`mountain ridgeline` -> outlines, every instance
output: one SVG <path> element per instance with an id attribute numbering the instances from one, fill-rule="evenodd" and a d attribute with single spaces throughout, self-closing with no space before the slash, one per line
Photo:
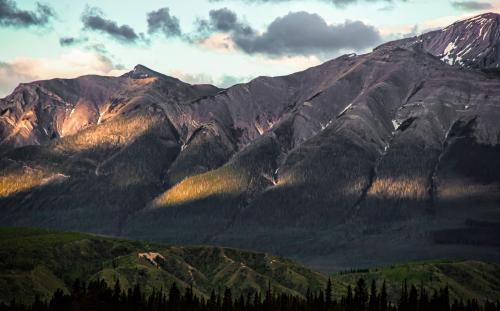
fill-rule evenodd
<path id="1" fill-rule="evenodd" d="M 497 14 L 485 14 L 418 37 L 387 43 L 364 55 L 345 55 L 304 71 L 282 77 L 259 77 L 247 83 L 221 89 L 208 85 L 190 85 L 139 65 L 132 71 L 120 77 L 85 76 L 74 79 L 58 79 L 22 84 L 0 102 L 0 226 L 35 226 L 83 231 L 162 242 L 185 244 L 210 244 L 266 251 L 292 257 L 318 269 L 339 270 L 431 258 L 471 258 L 500 261 L 500 78 L 496 69 L 499 65 L 500 19 Z"/>

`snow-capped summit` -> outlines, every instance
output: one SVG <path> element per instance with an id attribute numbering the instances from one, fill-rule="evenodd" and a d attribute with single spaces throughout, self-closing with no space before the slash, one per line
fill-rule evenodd
<path id="1" fill-rule="evenodd" d="M 462 67 L 491 70 L 496 69 L 500 69 L 500 15 L 495 13 L 487 13 L 470 18 L 458 21 L 443 29 L 431 32 L 415 37 L 399 41 L 393 42 L 401 46 L 407 47 L 414 46 L 420 46 L 428 52 L 438 57 L 443 61 L 451 65 L 457 65 Z"/>

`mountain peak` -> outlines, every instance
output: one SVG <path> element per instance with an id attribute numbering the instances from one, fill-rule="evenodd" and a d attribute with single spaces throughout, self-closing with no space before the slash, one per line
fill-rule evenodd
<path id="1" fill-rule="evenodd" d="M 423 34 L 418 36 L 389 43 L 391 45 L 395 45 L 407 48 L 415 46 L 420 47 L 429 53 L 439 58 L 444 62 L 456 66 L 474 69 L 489 70 L 496 70 L 500 69 L 500 15 L 496 13 L 486 13 L 480 15 L 458 21 L 442 29 Z"/>
<path id="2" fill-rule="evenodd" d="M 458 23 L 466 21 L 473 22 L 480 21 L 481 19 L 492 20 L 500 18 L 500 14 L 492 12 L 489 12 L 485 13 L 471 17 L 465 19 L 457 22 Z"/>
<path id="3" fill-rule="evenodd" d="M 489 24 L 494 24 L 492 23 L 499 24 L 500 22 L 500 14 L 490 12 L 459 20 L 450 25 L 446 27 L 441 31 L 446 32 L 456 27 L 465 26 L 467 31 L 474 30 L 474 27 L 479 27 L 483 28 Z"/>
<path id="4" fill-rule="evenodd" d="M 176 84 L 181 82 L 180 80 L 163 74 L 153 70 L 143 65 L 139 64 L 137 64 L 132 70 L 124 74 L 122 77 L 130 78 L 135 80 L 151 78 L 159 78 Z"/>
<path id="5" fill-rule="evenodd" d="M 463 67 L 481 69 L 496 69 L 500 67 L 500 56 L 497 51 L 500 46 L 500 15 L 495 13 L 486 13 L 457 22 L 445 28 L 441 32 L 435 33 L 434 37 L 426 45 L 426 50 L 439 57 L 445 62 L 451 65 L 457 65 Z"/>
<path id="6" fill-rule="evenodd" d="M 160 78 L 158 77 L 163 77 L 164 75 L 149 68 L 143 65 L 139 64 L 137 65 L 136 65 L 132 71 L 127 72 L 124 76 L 134 79 L 142 79 L 154 77 Z"/>

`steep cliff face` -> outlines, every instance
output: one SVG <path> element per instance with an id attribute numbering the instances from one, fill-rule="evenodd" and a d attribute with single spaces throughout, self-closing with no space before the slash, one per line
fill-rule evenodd
<path id="1" fill-rule="evenodd" d="M 498 261 L 500 182 L 500 122 L 500 79 L 491 72 L 499 61 L 495 51 L 499 42 L 498 15 L 488 14 L 455 23 L 443 30 L 383 45 L 366 55 L 345 55 L 299 73 L 280 77 L 263 77 L 223 90 L 207 85 L 190 85 L 140 66 L 118 78 L 89 76 L 70 80 L 51 80 L 22 85 L 11 95 L 1 101 L 0 131 L 4 149 L 1 160 L 0 225 L 31 225 L 96 232 L 175 243 L 209 243 L 270 251 L 297 258 L 324 269 L 355 267 L 406 260 L 451 257 L 478 257 Z"/>

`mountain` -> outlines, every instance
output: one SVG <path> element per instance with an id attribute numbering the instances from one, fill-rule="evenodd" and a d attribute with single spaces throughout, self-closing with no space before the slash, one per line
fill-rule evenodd
<path id="1" fill-rule="evenodd" d="M 318 290 L 326 284 L 326 276 L 303 267 L 289 260 L 267 254 L 218 247 L 200 246 L 192 247 L 170 246 L 110 238 L 103 236 L 29 228 L 0 229 L 1 258 L 0 263 L 0 302 L 9 303 L 13 297 L 18 301 L 31 302 L 38 293 L 42 299 L 50 298 L 55 290 L 60 288 L 68 292 L 76 278 L 86 282 L 102 278 L 112 287 L 118 279 L 125 290 L 138 284 L 149 293 L 152 289 L 169 288 L 174 281 L 183 290 L 191 286 L 196 294 L 208 298 L 212 290 L 220 291 L 227 287 L 239 295 L 243 293 L 265 292 L 270 281 L 275 291 L 293 295 L 304 296 L 308 288 Z"/>
<path id="2" fill-rule="evenodd" d="M 210 85 L 198 85 L 192 86 L 177 79 L 160 74 L 138 64 L 131 72 L 119 77 L 84 76 L 74 79 L 56 79 L 19 85 L 12 94 L 1 101 L 0 124 L 0 140 L 2 145 L 18 147 L 28 145 L 36 145 L 45 144 L 55 139 L 73 135 L 88 127 L 97 125 L 113 119 L 118 116 L 126 116 L 131 115 L 144 108 L 154 110 L 156 102 L 163 102 L 175 106 L 205 96 L 217 93 L 219 89 Z"/>
<path id="3" fill-rule="evenodd" d="M 500 67 L 500 15 L 493 13 L 485 14 L 459 21 L 441 30 L 438 30 L 415 37 L 390 43 L 406 48 L 418 45 L 421 48 L 445 62 L 451 65 L 456 65 L 469 68 L 498 71 Z"/>
<path id="4" fill-rule="evenodd" d="M 208 298 L 212 290 L 220 292 L 228 286 L 236 297 L 257 291 L 264 294 L 270 282 L 273 291 L 304 297 L 308 289 L 314 291 L 325 288 L 327 278 L 331 277 L 334 298 L 338 299 L 345 294 L 348 285 L 354 286 L 361 276 L 368 282 L 375 280 L 379 285 L 385 279 L 390 300 L 396 302 L 399 298 L 402 283 L 406 278 L 410 284 L 423 285 L 430 293 L 449 285 L 451 298 L 466 299 L 473 298 L 494 301 L 500 294 L 500 266 L 496 264 L 473 261 L 415 263 L 358 271 L 337 273 L 329 276 L 312 271 L 289 260 L 271 255 L 240 250 L 205 246 L 186 247 L 157 244 L 119 239 L 96 235 L 29 228 L 0 229 L 0 287 L 0 302 L 8 303 L 14 298 L 19 302 L 30 303 L 38 295 L 43 299 L 49 299 L 57 288 L 62 288 L 66 293 L 70 291 L 76 278 L 87 283 L 92 280 L 103 279 L 112 287 L 118 279 L 123 289 L 127 289 L 139 284 L 148 294 L 154 289 L 169 288 L 173 281 L 183 290 L 191 286 L 196 295 Z"/>
<path id="5" fill-rule="evenodd" d="M 385 44 L 364 55 L 345 55 L 304 71 L 281 77 L 262 77 L 222 90 L 206 85 L 190 85 L 140 66 L 121 77 L 88 76 L 67 80 L 56 79 L 20 85 L 12 94 L 0 101 L 0 136 L 3 143 L 0 161 L 0 226 L 34 226 L 91 232 L 168 243 L 217 245 L 266 251 L 290 257 L 321 270 L 330 271 L 434 258 L 500 260 L 500 137 L 500 79 L 492 69 L 498 60 L 494 51 L 499 42 L 499 15 L 487 14 L 453 24 L 441 31 Z M 471 32 L 489 33 L 487 42 Z M 450 43 L 457 46 L 443 59 L 446 48 Z"/>

